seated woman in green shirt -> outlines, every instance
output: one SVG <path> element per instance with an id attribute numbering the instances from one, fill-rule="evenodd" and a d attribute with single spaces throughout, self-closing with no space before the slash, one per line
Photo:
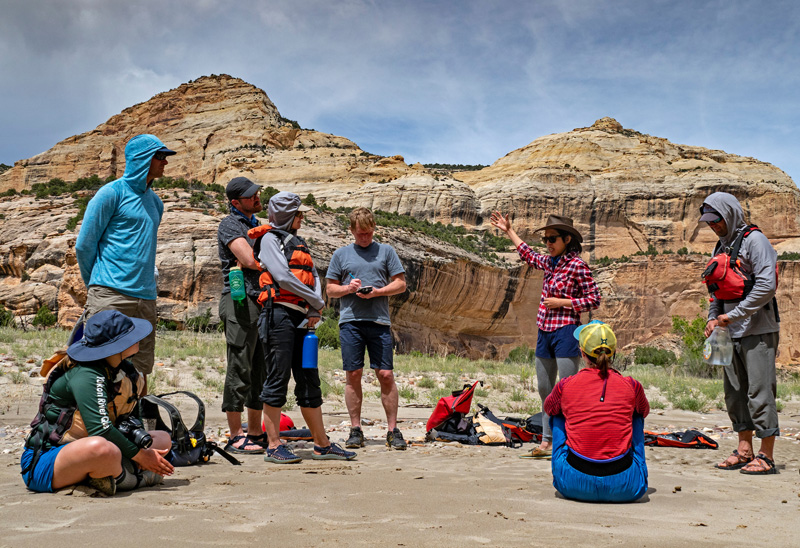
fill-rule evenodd
<path id="1" fill-rule="evenodd" d="M 157 431 L 146 432 L 138 421 L 137 404 L 143 383 L 139 374 L 127 359 L 138 351 L 140 341 L 153 330 L 149 321 L 128 317 L 114 309 L 96 313 L 86 322 L 82 339 L 69 346 L 67 353 L 69 358 L 51 370 L 44 386 L 44 392 L 21 458 L 22 476 L 29 489 L 39 492 L 49 492 L 85 481 L 108 496 L 120 491 L 160 482 L 163 476 L 172 474 L 174 467 L 164 458 L 171 448 L 171 439 L 167 432 Z"/>

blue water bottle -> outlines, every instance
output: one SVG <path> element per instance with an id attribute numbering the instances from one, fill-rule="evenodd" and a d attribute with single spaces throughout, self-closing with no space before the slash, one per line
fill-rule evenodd
<path id="1" fill-rule="evenodd" d="M 231 292 L 231 296 L 234 301 L 244 301 L 246 296 L 243 273 L 240 267 L 234 265 L 229 272 L 228 279 Z"/>
<path id="2" fill-rule="evenodd" d="M 309 369 L 318 369 L 318 351 L 319 339 L 315 334 L 314 329 L 310 329 L 304 339 L 303 343 L 302 362 L 302 368 Z"/>

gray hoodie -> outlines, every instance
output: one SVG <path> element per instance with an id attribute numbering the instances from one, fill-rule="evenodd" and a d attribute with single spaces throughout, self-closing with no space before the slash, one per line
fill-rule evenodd
<path id="1" fill-rule="evenodd" d="M 778 332 L 780 326 L 776 320 L 773 299 L 777 286 L 776 274 L 777 254 L 766 236 L 759 231 L 754 231 L 744 239 L 739 254 L 743 271 L 754 274 L 756 283 L 746 298 L 739 302 L 729 302 L 721 303 L 716 299 L 710 304 L 708 319 L 714 319 L 725 312 L 732 322 L 729 328 L 732 338 Z M 716 192 L 707 197 L 704 203 L 710 206 L 722 216 L 729 230 L 715 249 L 715 254 L 729 249 L 739 232 L 747 226 L 742 207 L 734 195 L 722 192 Z"/>
<path id="2" fill-rule="evenodd" d="M 258 258 L 263 268 L 268 270 L 279 287 L 301 297 L 310 304 L 309 316 L 319 316 L 318 311 L 324 307 L 319 277 L 315 267 L 313 271 L 315 286 L 313 290 L 303 284 L 290 270 L 278 236 L 273 233 L 269 233 L 262 239 L 261 250 Z M 273 228 L 292 233 L 295 238 L 299 238 L 291 228 L 296 214 L 300 211 L 311 209 L 302 205 L 298 195 L 284 191 L 276 194 L 271 198 L 268 205 L 269 223 Z M 296 307 L 281 303 L 292 308 Z"/>

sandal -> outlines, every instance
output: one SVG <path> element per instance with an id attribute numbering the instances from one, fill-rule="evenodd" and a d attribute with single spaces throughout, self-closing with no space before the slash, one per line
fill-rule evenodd
<path id="1" fill-rule="evenodd" d="M 268 438 L 266 432 L 261 433 L 263 434 L 257 435 L 248 435 L 246 436 L 249 442 L 253 444 L 259 445 L 265 449 L 268 447 Z"/>
<path id="2" fill-rule="evenodd" d="M 265 448 L 256 442 L 252 441 L 250 437 L 246 435 L 239 435 L 241 436 L 236 436 L 229 440 L 227 444 L 225 445 L 224 450 L 231 453 L 242 454 L 261 454 L 265 452 Z M 245 441 L 238 447 L 234 445 L 237 443 L 243 440 Z M 252 447 L 252 449 L 248 449 L 248 447 Z"/>
<path id="3" fill-rule="evenodd" d="M 542 449 L 539 447 L 535 447 L 534 449 L 519 456 L 519 458 L 526 459 L 543 459 L 541 460 L 551 459 L 552 455 L 552 449 Z"/>
<path id="4" fill-rule="evenodd" d="M 356 452 L 345 450 L 335 443 L 331 443 L 328 447 L 322 447 L 315 445 L 312 455 L 312 459 L 321 460 L 351 460 L 358 456 Z"/>
<path id="5" fill-rule="evenodd" d="M 753 469 L 749 470 L 745 467 L 740 470 L 740 473 L 751 475 L 764 475 L 777 474 L 778 472 L 776 467 L 774 461 L 760 452 L 747 466 L 754 465 L 760 467 L 754 471 Z"/>
<path id="6" fill-rule="evenodd" d="M 754 460 L 755 457 L 747 457 L 739 453 L 738 450 L 734 450 L 730 456 L 734 457 L 738 460 L 734 463 L 728 465 L 728 460 L 730 457 L 721 463 L 715 465 L 715 468 L 723 470 L 736 470 L 742 468 Z"/>
<path id="7" fill-rule="evenodd" d="M 300 462 L 303 460 L 293 453 L 291 451 L 287 446 L 283 444 L 274 449 L 266 449 L 266 454 L 263 461 L 278 464 L 288 464 Z"/>

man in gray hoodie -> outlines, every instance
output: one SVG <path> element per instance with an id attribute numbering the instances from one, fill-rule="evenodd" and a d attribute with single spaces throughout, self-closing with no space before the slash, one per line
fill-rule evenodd
<path id="1" fill-rule="evenodd" d="M 319 320 L 320 312 L 324 305 L 319 277 L 305 241 L 297 235 L 306 211 L 311 209 L 301 203 L 299 196 L 289 192 L 279 192 L 271 198 L 268 205 L 269 225 L 254 228 L 247 233 L 250 238 L 258 238 L 254 248 L 261 266 L 270 276 L 260 276 L 262 294 L 259 299 L 263 306 L 258 322 L 259 332 L 266 358 L 266 377 L 260 397 L 264 406 L 265 428 L 268 439 L 265 461 L 281 465 L 301 461 L 279 438 L 280 412 L 286 401 L 290 376 L 294 377 L 297 403 L 314 439 L 314 450 L 310 458 L 328 460 L 350 460 L 356 457 L 356 452 L 347 451 L 330 441 L 326 435 L 321 411 L 322 397 L 318 368 L 303 368 L 302 363 L 303 340 L 310 328 L 314 328 Z"/>
<path id="2" fill-rule="evenodd" d="M 775 296 L 777 285 L 776 267 L 778 255 L 765 235 L 756 229 L 743 239 L 738 256 L 743 272 L 754 277 L 754 285 L 748 294 L 740 300 L 713 300 L 710 306 L 705 332 L 707 338 L 717 326 L 728 327 L 734 345 L 733 362 L 724 368 L 724 391 L 727 410 L 739 439 L 738 448 L 716 468 L 730 470 L 738 469 L 744 474 L 777 474 L 773 458 L 774 438 L 780 434 L 775 400 L 776 392 L 776 378 L 775 361 L 779 337 L 779 318 Z M 719 238 L 713 255 L 724 252 L 729 253 L 738 235 L 747 228 L 742 207 L 732 194 L 716 192 L 707 197 L 701 208 L 700 222 L 706 222 Z M 753 450 L 753 431 L 762 442 L 757 456 Z"/>

